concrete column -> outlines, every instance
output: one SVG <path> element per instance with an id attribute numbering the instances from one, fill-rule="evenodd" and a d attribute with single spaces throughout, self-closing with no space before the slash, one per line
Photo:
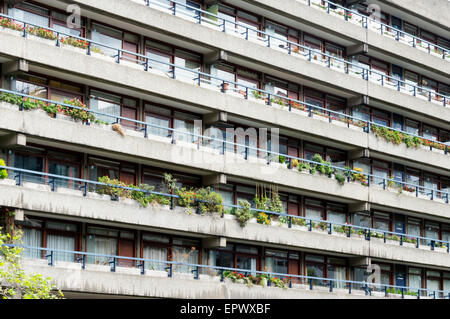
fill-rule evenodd
<path id="1" fill-rule="evenodd" d="M 227 244 L 227 239 L 224 237 L 209 237 L 207 238 L 203 238 L 202 241 L 202 248 L 225 248 Z"/>
<path id="2" fill-rule="evenodd" d="M 355 56 L 361 54 L 368 54 L 369 50 L 368 44 L 364 43 L 363 43 L 355 45 L 351 46 L 350 46 L 346 48 L 346 52 L 348 57 Z"/>
<path id="3" fill-rule="evenodd" d="M 369 212 L 371 209 L 371 204 L 368 202 L 362 202 L 358 203 L 348 204 L 348 209 L 349 213 L 365 212 Z"/>
<path id="4" fill-rule="evenodd" d="M 0 137 L 0 148 L 7 148 L 9 149 L 18 147 L 22 146 L 26 146 L 26 142 L 27 138 L 24 134 L 16 133 L 12 133 Z"/>
<path id="5" fill-rule="evenodd" d="M 226 184 L 227 182 L 227 176 L 224 174 L 219 173 L 217 174 L 213 174 L 205 176 L 202 177 L 202 184 L 205 186 L 215 186 L 221 184 Z"/>
<path id="6" fill-rule="evenodd" d="M 371 258 L 369 257 L 350 257 L 349 260 L 349 266 L 353 267 L 358 266 L 366 266 L 371 265 Z"/>
<path id="7" fill-rule="evenodd" d="M 4 63 L 2 67 L 2 71 L 3 75 L 13 75 L 18 73 L 25 72 L 23 73 L 29 72 L 29 66 L 28 61 L 27 61 L 23 59 L 19 59 Z"/>
<path id="8" fill-rule="evenodd" d="M 206 113 L 203 117 L 203 124 L 206 125 L 213 125 L 217 123 L 217 122 L 221 122 L 226 123 L 227 121 L 227 112 L 221 111 L 216 111 L 218 112 L 214 112 L 207 114 Z"/>
<path id="9" fill-rule="evenodd" d="M 369 96 L 363 95 L 353 98 L 350 98 L 348 101 L 348 106 L 350 107 L 364 105 L 370 105 L 370 101 Z"/>
<path id="10" fill-rule="evenodd" d="M 219 61 L 228 61 L 228 55 L 226 51 L 220 49 L 211 53 L 204 55 L 204 63 L 207 64 L 213 64 Z"/>
<path id="11" fill-rule="evenodd" d="M 354 150 L 348 151 L 347 155 L 347 159 L 350 160 L 355 160 L 363 158 L 370 158 L 370 153 L 369 149 L 358 149 Z"/>

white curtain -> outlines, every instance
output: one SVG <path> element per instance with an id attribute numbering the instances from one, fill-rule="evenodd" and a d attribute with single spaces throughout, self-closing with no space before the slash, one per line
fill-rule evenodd
<path id="1" fill-rule="evenodd" d="M 167 248 L 144 246 L 143 253 L 143 258 L 148 259 L 164 261 L 168 261 L 168 257 Z M 164 263 L 148 262 L 146 262 L 145 267 L 147 269 L 155 270 L 159 270 L 163 271 L 168 265 Z"/>
<path id="2" fill-rule="evenodd" d="M 173 249 L 173 260 L 177 262 L 180 262 L 192 264 L 198 264 L 198 251 L 183 247 L 176 247 L 176 245 Z M 195 269 L 193 267 L 181 265 L 178 265 L 174 267 L 174 271 L 181 272 L 188 272 Z"/>
<path id="3" fill-rule="evenodd" d="M 112 255 L 116 255 L 117 251 L 117 239 L 113 238 L 109 238 L 99 237 L 93 235 L 89 235 L 87 242 L 87 251 L 91 253 L 103 254 Z M 90 263 L 100 264 L 107 265 L 111 258 L 102 257 L 98 256 L 87 256 L 87 262 Z"/>
<path id="4" fill-rule="evenodd" d="M 68 237 L 56 235 L 49 234 L 47 237 L 47 248 L 53 249 L 74 251 L 75 246 L 75 239 L 72 237 Z M 74 260 L 74 256 L 73 254 L 65 253 L 60 253 L 56 252 L 55 254 L 54 252 L 54 260 L 61 261 L 73 262 Z"/>
<path id="5" fill-rule="evenodd" d="M 90 102 L 90 109 L 94 111 L 97 111 L 102 113 L 111 114 L 111 116 L 104 115 L 100 115 L 96 114 L 96 117 L 100 120 L 107 122 L 114 122 L 116 118 L 116 116 L 120 116 L 120 105 L 107 101 L 100 100 L 95 97 L 91 97 Z"/>
<path id="6" fill-rule="evenodd" d="M 329 272 L 330 278 L 338 280 L 346 280 L 346 271 L 345 267 L 335 266 L 329 266 Z M 345 288 L 345 282 L 333 282 L 335 288 Z"/>
<path id="7" fill-rule="evenodd" d="M 44 27 L 48 27 L 49 25 L 49 18 L 40 15 L 25 11 L 22 10 L 17 8 L 13 8 L 8 11 L 9 15 L 17 19 L 22 20 L 26 22 L 38 25 Z"/>
<path id="8" fill-rule="evenodd" d="M 41 230 L 34 229 L 24 228 L 23 243 L 25 246 L 38 247 L 42 247 L 42 234 Z M 29 258 L 41 258 L 41 251 L 33 249 L 34 250 L 26 249 L 25 249 L 24 253 L 24 257 Z"/>

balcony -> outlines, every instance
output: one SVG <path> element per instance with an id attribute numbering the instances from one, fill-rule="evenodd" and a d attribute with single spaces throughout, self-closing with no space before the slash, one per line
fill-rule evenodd
<path id="1" fill-rule="evenodd" d="M 433 238 L 429 238 L 353 225 L 321 220 L 282 213 L 274 211 L 250 208 L 251 215 L 244 226 L 240 224 L 241 220 L 237 213 L 243 210 L 243 206 L 223 204 L 217 204 L 214 212 L 200 207 L 201 199 L 189 204 L 181 200 L 181 195 L 166 194 L 129 186 L 124 186 L 12 168 L 7 168 L 10 179 L 0 180 L 0 191 L 5 195 L 0 201 L 1 206 L 12 207 L 42 214 L 80 219 L 93 219 L 104 222 L 133 225 L 155 229 L 164 229 L 185 233 L 194 230 L 202 236 L 214 236 L 225 237 L 231 240 L 243 240 L 286 247 L 299 247 L 328 252 L 339 252 L 353 256 L 366 256 L 425 265 L 448 267 L 449 242 Z M 149 201 L 145 206 L 136 198 L 145 198 Z"/>
<path id="2" fill-rule="evenodd" d="M 176 69 L 185 75 L 184 81 L 199 86 L 208 88 L 217 91 L 224 91 L 223 84 L 236 84 L 210 75 L 152 59 L 146 56 L 132 52 L 112 47 L 83 38 L 76 37 L 69 34 L 46 28 L 50 32 L 45 34 L 45 38 L 35 36 L 36 32 L 26 30 L 34 30 L 41 27 L 4 15 L 0 15 L 7 27 L 2 27 L 1 31 L 23 37 L 30 37 L 39 41 L 76 50 L 112 62 L 123 63 L 147 71 L 152 68 L 150 64 L 157 64 L 156 70 L 170 67 L 170 72 L 156 71 L 172 78 L 177 78 Z M 407 81 L 402 81 L 382 73 L 313 49 L 275 37 L 260 31 L 245 28 L 243 32 L 239 33 L 241 37 L 253 43 L 258 43 L 262 46 L 286 53 L 312 64 L 316 64 L 342 74 L 387 88 L 437 105 L 449 107 L 450 99 L 446 95 L 440 94 L 430 89 L 418 86 Z M 109 55 L 104 52 L 114 51 L 118 53 Z M 225 24 L 216 28 L 225 28 Z M 22 24 L 28 27 L 23 29 Z M 260 90 L 249 88 L 258 92 Z M 208 22 L 206 26 L 212 26 Z M 248 35 L 254 33 L 253 37 Z M 280 45 L 281 41 L 285 44 Z"/>
<path id="3" fill-rule="evenodd" d="M 75 292 L 124 295 L 133 296 L 194 299 L 199 298 L 236 298 L 259 299 L 300 298 L 367 298 L 426 299 L 450 299 L 450 293 L 447 291 L 378 284 L 368 284 L 364 282 L 266 272 L 166 261 L 97 254 L 77 251 L 49 250 L 44 248 L 34 247 L 25 247 L 25 251 L 30 250 L 45 253 L 47 260 L 29 259 L 24 259 L 22 263 L 26 272 L 37 271 L 45 276 L 51 276 L 57 287 L 64 291 Z M 102 258 L 108 261 L 105 266 L 87 263 L 86 261 L 93 258 Z M 135 267 L 118 267 L 117 263 L 121 260 L 133 263 Z M 161 264 L 165 271 L 154 270 L 145 267 Z M 65 261 L 64 255 L 69 255 L 71 260 L 75 255 L 78 262 L 69 262 Z M 181 272 L 176 271 L 178 266 L 185 270 Z M 59 262 L 56 257 L 60 258 Z"/>
<path id="4" fill-rule="evenodd" d="M 188 162 L 190 166 L 205 170 L 250 178 L 257 176 L 266 182 L 302 189 L 308 184 L 309 191 L 344 198 L 349 200 L 374 201 L 384 206 L 403 208 L 410 207 L 413 211 L 422 210 L 432 214 L 445 215 L 441 210 L 445 210 L 448 203 L 448 192 L 397 181 L 389 178 L 367 174 L 347 168 L 337 167 L 329 164 L 281 154 L 276 151 L 252 147 L 188 132 L 179 131 L 117 116 L 116 123 L 125 120 L 135 124 L 139 130 L 127 130 L 126 137 L 130 142 L 124 144 L 122 138 L 117 133 L 113 132 L 110 125 L 102 124 L 81 125 L 69 116 L 52 114 L 62 118 L 57 121 L 48 117 L 43 110 L 38 110 L 22 113 L 29 124 L 23 124 L 27 129 L 24 133 L 36 135 L 40 138 L 58 140 L 63 144 L 72 143 L 89 148 L 104 148 L 113 153 L 143 156 L 147 160 L 169 161 L 176 165 L 184 165 Z M 19 124 L 17 111 L 5 109 L 4 118 L 9 124 L 4 127 L 17 132 L 12 126 Z M 149 134 L 150 128 L 163 129 L 172 132 L 168 138 Z M 176 135 L 187 136 L 191 142 L 174 140 Z M 82 108 L 67 104 L 61 104 L 65 107 L 75 109 Z M 143 143 L 148 143 L 152 146 L 146 150 L 142 149 Z M 243 149 L 243 153 L 239 154 L 234 151 L 235 147 Z M 435 202 L 431 205 L 423 203 L 423 200 Z M 70 130 L 74 130 L 70 137 L 66 134 Z M 259 157 L 252 156 L 251 153 L 260 153 Z M 33 112 L 44 113 L 37 117 Z M 285 163 L 278 163 L 282 156 Z M 107 115 L 99 112 L 92 112 L 94 114 Z M 10 103 L 6 105 L 15 109 Z M 44 100 L 47 104 L 53 101 Z M 96 138 L 92 138 L 93 131 Z M 40 117 L 39 122 L 34 120 Z M 48 126 L 43 124 L 48 121 Z M 127 144 L 127 149 L 122 148 Z"/>

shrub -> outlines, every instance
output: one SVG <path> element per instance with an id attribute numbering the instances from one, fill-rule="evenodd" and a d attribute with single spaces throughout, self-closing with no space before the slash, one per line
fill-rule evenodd
<path id="1" fill-rule="evenodd" d="M 98 185 L 97 188 L 97 193 L 99 194 L 106 195 L 110 195 L 113 197 L 119 197 L 130 198 L 130 190 L 125 189 L 121 188 L 120 187 L 128 187 L 128 185 L 116 179 L 111 179 L 107 176 L 102 176 L 104 177 L 99 177 L 98 180 L 101 183 L 108 184 L 110 185 Z M 121 186 L 119 187 L 115 187 L 116 186 Z"/>
<path id="2" fill-rule="evenodd" d="M 196 198 L 198 202 L 198 207 L 201 214 L 205 213 L 210 212 L 222 213 L 224 208 L 223 205 L 223 199 L 221 194 L 212 191 L 210 187 L 202 188 L 198 189 L 196 194 Z"/>
<path id="3" fill-rule="evenodd" d="M 61 41 L 62 44 L 70 45 L 76 47 L 83 49 L 87 49 L 89 44 L 88 41 L 77 39 L 70 37 L 66 37 L 68 38 L 62 38 Z"/>
<path id="4" fill-rule="evenodd" d="M 338 173 L 335 174 L 335 179 L 337 180 L 340 185 L 344 185 L 346 179 L 342 174 Z"/>
<path id="5" fill-rule="evenodd" d="M 248 201 L 244 200 L 239 200 L 237 204 L 241 207 L 236 210 L 235 214 L 238 219 L 240 223 L 241 227 L 245 227 L 248 221 L 252 216 L 251 209 L 250 211 L 251 205 Z"/>
<path id="6" fill-rule="evenodd" d="M 80 120 L 83 121 L 89 121 L 87 120 L 93 121 L 95 120 L 95 116 L 91 113 L 89 111 L 85 104 L 83 103 L 78 99 L 74 98 L 75 99 L 67 100 L 67 99 L 62 103 L 75 106 L 82 109 L 69 108 L 69 107 L 62 106 L 61 109 L 65 114 L 70 116 L 74 119 Z"/>
<path id="7" fill-rule="evenodd" d="M 271 220 L 267 214 L 263 212 L 258 212 L 257 217 L 257 222 L 261 224 L 269 225 L 271 224 Z"/>
<path id="8" fill-rule="evenodd" d="M 7 173 L 6 169 L 0 169 L 0 179 L 6 179 L 8 177 L 8 173 Z M 0 166 L 6 166 L 6 165 L 3 159 L 0 159 Z"/>

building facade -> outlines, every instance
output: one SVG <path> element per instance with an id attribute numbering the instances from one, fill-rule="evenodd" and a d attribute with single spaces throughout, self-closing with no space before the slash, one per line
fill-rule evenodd
<path id="1" fill-rule="evenodd" d="M 68 298 L 87 297 L 125 298 L 132 297 L 201 298 L 450 298 L 450 43 L 449 2 L 442 0 L 422 2 L 407 0 L 350 1 L 290 0 L 122 0 L 100 1 L 86 0 L 0 1 L 0 54 L 1 76 L 0 111 L 0 185 L 1 225 L 6 229 L 13 224 L 23 231 L 24 269 L 49 275 Z"/>

